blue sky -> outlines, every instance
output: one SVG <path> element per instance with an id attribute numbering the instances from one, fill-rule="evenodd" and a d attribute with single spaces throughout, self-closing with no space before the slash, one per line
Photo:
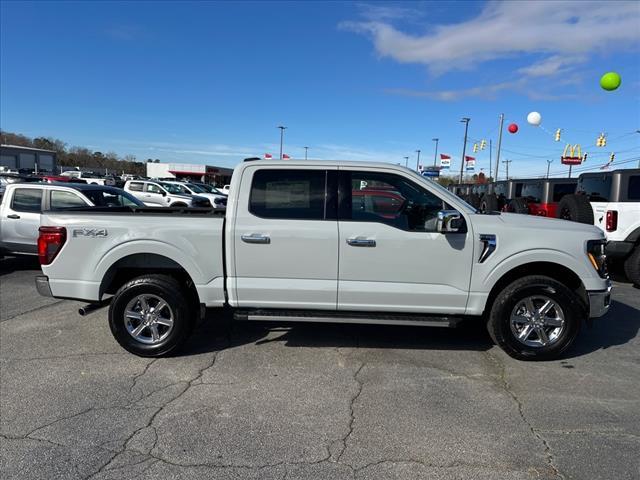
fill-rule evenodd
<path id="1" fill-rule="evenodd" d="M 285 153 L 301 158 L 307 145 L 310 158 L 367 159 L 398 163 L 407 155 L 415 166 L 415 150 L 421 149 L 424 162 L 433 162 L 433 137 L 440 138 L 439 151 L 453 156 L 453 169 L 459 168 L 464 127 L 459 118 L 470 117 L 468 155 L 474 139 L 497 139 L 499 113 L 520 126 L 518 134 L 504 133 L 502 159 L 513 160 L 509 172 L 519 176 L 544 174 L 547 159 L 553 159 L 552 173 L 566 170 L 558 162 L 566 141 L 581 144 L 589 154 L 588 166 L 598 167 L 615 151 L 617 160 L 640 157 L 640 96 L 640 2 L 377 2 L 373 3 L 273 2 L 103 2 L 0 2 L 0 128 L 33 136 L 54 136 L 72 144 L 146 158 L 232 166 L 248 155 L 278 154 L 279 125 L 286 125 Z M 613 70 L 622 74 L 622 87 L 609 93 L 598 87 L 601 74 Z M 543 114 L 542 128 L 527 125 L 526 114 L 534 110 Z M 609 134 L 606 149 L 594 147 L 599 131 Z M 477 153 L 478 168 L 488 168 L 489 151 Z M 556 128 L 563 128 L 562 143 L 552 140 Z"/>

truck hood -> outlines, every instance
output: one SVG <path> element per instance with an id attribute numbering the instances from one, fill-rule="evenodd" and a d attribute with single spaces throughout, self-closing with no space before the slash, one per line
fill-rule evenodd
<path id="1" fill-rule="evenodd" d="M 581 234 L 587 237 L 596 238 L 603 238 L 603 232 L 593 225 L 584 224 L 565 220 L 545 217 L 511 213 L 502 213 L 498 214 L 476 214 L 472 215 L 472 223 L 476 226 L 485 229 L 489 229 L 497 223 L 504 227 L 509 228 L 527 230 L 534 232 L 547 231 L 572 233 Z"/>

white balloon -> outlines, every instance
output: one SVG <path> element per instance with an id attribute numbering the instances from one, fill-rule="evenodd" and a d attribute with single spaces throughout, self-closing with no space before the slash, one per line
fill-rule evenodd
<path id="1" fill-rule="evenodd" d="M 540 113 L 533 111 L 528 114 L 527 119 L 528 123 L 534 126 L 539 126 L 541 123 L 542 118 Z"/>

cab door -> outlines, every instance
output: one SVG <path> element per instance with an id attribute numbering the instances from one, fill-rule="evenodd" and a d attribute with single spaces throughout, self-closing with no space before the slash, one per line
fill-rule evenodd
<path id="1" fill-rule="evenodd" d="M 26 187 L 22 188 L 15 188 L 12 193 L 12 198 L 5 199 L 7 203 L 2 220 L 2 236 L 4 248 L 12 252 L 20 253 L 37 254 L 37 247 L 38 231 L 40 224 L 40 216 L 42 211 L 43 197 L 43 188 L 31 187 Z"/>
<path id="2" fill-rule="evenodd" d="M 144 190 L 143 198 L 142 199 L 145 204 L 149 204 L 155 206 L 162 206 L 166 204 L 165 200 L 166 192 L 162 188 L 155 184 L 151 183 L 145 183 Z"/>
<path id="3" fill-rule="evenodd" d="M 428 188 L 428 181 L 417 181 L 400 173 L 390 173 L 386 171 L 362 171 L 341 166 L 339 181 L 339 251 L 338 310 L 438 313 L 465 313 L 468 298 L 472 266 L 473 244 L 470 222 L 466 221 L 467 232 L 443 234 L 436 231 L 437 213 L 443 209 L 450 209 L 436 193 Z"/>
<path id="4" fill-rule="evenodd" d="M 235 211 L 235 223 L 232 227 L 233 261 L 230 270 L 230 285 L 235 303 L 240 307 L 290 308 L 336 310 L 337 298 L 338 252 L 338 229 L 336 215 L 336 169 L 306 166 L 298 169 L 291 165 L 262 167 L 256 166 L 243 170 Z"/>

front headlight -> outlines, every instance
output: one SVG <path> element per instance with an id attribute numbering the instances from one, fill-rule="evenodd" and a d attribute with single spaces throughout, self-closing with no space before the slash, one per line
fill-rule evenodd
<path id="1" fill-rule="evenodd" d="M 587 257 L 594 268 L 602 278 L 608 278 L 608 273 L 606 265 L 605 244 L 605 240 L 591 240 L 587 242 L 586 251 Z"/>

